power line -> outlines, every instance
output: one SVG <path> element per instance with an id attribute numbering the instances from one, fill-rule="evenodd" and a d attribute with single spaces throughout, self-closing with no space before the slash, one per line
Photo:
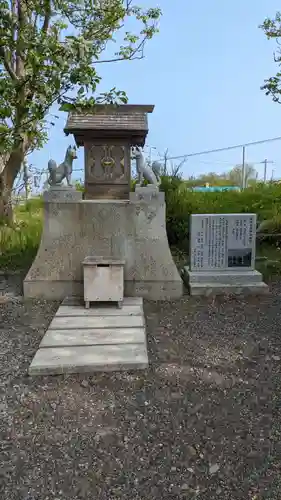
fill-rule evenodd
<path id="1" fill-rule="evenodd" d="M 167 157 L 163 159 L 170 160 L 183 159 L 196 156 L 218 152 L 226 151 L 241 148 L 244 150 L 245 147 L 252 146 L 275 141 L 281 140 L 281 136 L 273 138 L 241 144 L 230 146 L 224 148 L 220 148 L 209 150 L 199 151 L 201 152 L 190 153 L 183 155 L 176 156 L 172 157 Z M 232 163 L 224 162 L 225 161 L 213 160 L 215 161 L 210 163 L 216 163 L 232 165 Z M 73 172 L 82 172 L 85 168 L 78 168 L 73 170 Z M 265 160 L 261 162 L 250 162 L 253 164 L 265 164 Z M 48 173 L 48 168 L 40 171 L 41 174 Z M 152 146 L 146 145 L 145 147 L 151 150 L 156 148 Z M 34 168 L 36 173 L 37 173 L 39 169 Z M 203 163 L 209 163 L 205 161 L 204 161 L 200 161 Z M 275 163 L 274 161 L 269 163 Z"/>
<path id="2" fill-rule="evenodd" d="M 215 165 L 216 164 L 226 166 L 234 166 L 234 162 L 230 162 L 217 160 L 210 161 L 202 160 L 198 160 L 200 165 L 201 164 Z M 247 163 L 252 165 L 256 165 L 264 163 L 264 161 L 257 161 L 247 160 Z"/>
<path id="3" fill-rule="evenodd" d="M 275 138 L 267 139 L 259 141 L 250 142 L 248 143 L 231 146 L 227 146 L 229 147 L 215 149 L 202 151 L 173 157 L 166 158 L 169 160 L 173 160 L 180 159 L 197 156 L 207 154 L 218 152 L 226 151 L 241 148 L 256 145 L 265 143 L 270 142 L 281 140 L 281 137 L 277 137 Z"/>

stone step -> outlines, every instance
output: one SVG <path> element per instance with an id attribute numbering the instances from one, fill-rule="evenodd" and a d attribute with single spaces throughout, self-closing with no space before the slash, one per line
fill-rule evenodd
<path id="1" fill-rule="evenodd" d="M 83 373 L 99 371 L 115 371 L 135 369 L 145 369 L 148 365 L 148 361 L 146 345 L 136 344 L 122 344 L 120 345 L 99 345 L 82 347 L 82 346 L 69 347 L 43 348 L 38 350 L 29 368 L 29 375 L 36 375 L 59 374 L 70 373 Z"/>
<path id="2" fill-rule="evenodd" d="M 70 297 L 67 297 L 63 300 L 61 305 L 64 306 L 84 306 L 85 303 L 82 297 L 72 296 L 68 296 Z M 141 297 L 124 297 L 123 302 L 123 306 L 133 305 L 134 306 L 140 305 L 141 307 L 143 304 L 143 298 Z M 110 307 L 115 307 L 115 305 L 110 303 Z M 100 303 L 95 303 L 98 304 Z"/>
<path id="3" fill-rule="evenodd" d="M 92 329 L 76 330 L 78 329 L 70 330 L 71 329 L 63 330 L 53 330 L 49 329 L 41 341 L 40 348 L 55 347 L 97 345 L 120 344 L 142 344 L 146 343 L 145 330 L 142 326 L 141 328 L 130 328 L 122 329 L 118 328 L 110 329 Z"/>
<path id="4" fill-rule="evenodd" d="M 195 296 L 211 296 L 228 294 L 233 295 L 260 295 L 267 294 L 269 291 L 268 285 L 263 282 L 258 283 L 254 283 L 239 285 L 230 285 L 219 283 L 190 283 L 189 286 L 190 291 L 190 295 Z"/>
<path id="5" fill-rule="evenodd" d="M 48 329 L 56 330 L 61 329 L 79 329 L 110 328 L 135 328 L 144 327 L 145 323 L 143 315 L 133 316 L 104 316 L 75 316 L 71 317 L 57 316 L 53 319 Z"/>
<path id="6" fill-rule="evenodd" d="M 261 273 L 255 270 L 245 271 L 228 271 L 219 271 L 221 270 L 213 271 L 190 271 L 188 267 L 184 267 L 184 280 L 191 284 L 210 283 L 225 285 L 234 285 L 241 286 L 250 284 L 261 283 L 262 281 L 262 277 Z"/>
<path id="7" fill-rule="evenodd" d="M 81 306 L 61 305 L 56 313 L 56 317 L 61 316 L 59 317 L 88 316 L 135 316 L 143 314 L 143 310 L 141 305 L 125 305 L 121 308 L 115 307 L 114 305 L 94 306 L 88 309 L 86 309 Z"/>

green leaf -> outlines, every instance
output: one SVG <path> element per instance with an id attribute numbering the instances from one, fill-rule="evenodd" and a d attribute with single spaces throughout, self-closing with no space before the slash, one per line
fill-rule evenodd
<path id="1" fill-rule="evenodd" d="M 264 90 L 266 95 L 271 97 L 274 102 L 281 103 L 281 74 L 280 72 L 281 62 L 280 41 L 281 33 L 281 13 L 277 12 L 274 19 L 269 19 L 268 17 L 260 27 L 264 32 L 268 40 L 276 39 L 277 50 L 274 54 L 274 62 L 278 65 L 278 70 L 275 76 L 271 77 L 264 81 L 264 85 L 260 89 Z"/>
<path id="2" fill-rule="evenodd" d="M 59 109 L 60 111 L 69 112 L 73 110 L 74 105 L 70 103 L 69 103 L 66 102 L 62 103 Z"/>
<path id="3" fill-rule="evenodd" d="M 5 133 L 6 131 L 6 134 L 9 130 L 9 127 L 8 126 L 4 124 L 0 124 L 0 133 Z"/>

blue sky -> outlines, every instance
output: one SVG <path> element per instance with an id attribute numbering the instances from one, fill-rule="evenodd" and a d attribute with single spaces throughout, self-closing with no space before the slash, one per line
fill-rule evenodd
<path id="1" fill-rule="evenodd" d="M 146 0 L 143 5 L 160 6 L 163 12 L 159 34 L 146 46 L 145 59 L 131 62 L 122 62 L 99 66 L 102 82 L 101 91 L 116 87 L 126 91 L 131 104 L 155 104 L 154 114 L 149 115 L 149 133 L 147 144 L 156 148 L 152 150 L 154 156 L 161 155 L 168 148 L 170 156 L 175 156 L 275 137 L 281 136 L 281 106 L 272 102 L 260 89 L 264 79 L 275 74 L 277 69 L 273 61 L 274 43 L 267 40 L 259 26 L 267 16 L 273 16 L 280 7 L 280 0 L 237 0 L 233 1 L 217 0 L 174 0 Z M 223 172 L 241 161 L 241 149 L 234 151 L 190 158 L 184 165 L 183 172 L 185 177 L 210 171 Z M 61 113 L 55 127 L 51 130 L 48 144 L 40 151 L 33 153 L 29 161 L 38 168 L 46 168 L 48 160 L 52 158 L 59 162 L 63 160 L 65 150 L 71 139 L 64 137 L 63 129 L 67 114 Z M 274 177 L 281 177 L 281 141 L 246 149 L 246 161 L 255 162 L 260 175 L 264 166 L 258 163 L 266 158 L 275 162 L 269 166 L 269 176 L 274 168 Z M 83 151 L 81 147 L 74 167 L 84 169 Z M 77 172 L 75 177 L 82 177 L 82 173 Z"/>

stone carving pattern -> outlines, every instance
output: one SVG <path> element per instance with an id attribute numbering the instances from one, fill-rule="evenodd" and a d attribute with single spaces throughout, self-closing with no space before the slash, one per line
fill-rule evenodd
<path id="1" fill-rule="evenodd" d="M 89 177 L 97 181 L 109 181 L 113 182 L 122 180 L 125 175 L 125 147 L 120 145 L 93 145 L 88 152 L 87 159 Z"/>

